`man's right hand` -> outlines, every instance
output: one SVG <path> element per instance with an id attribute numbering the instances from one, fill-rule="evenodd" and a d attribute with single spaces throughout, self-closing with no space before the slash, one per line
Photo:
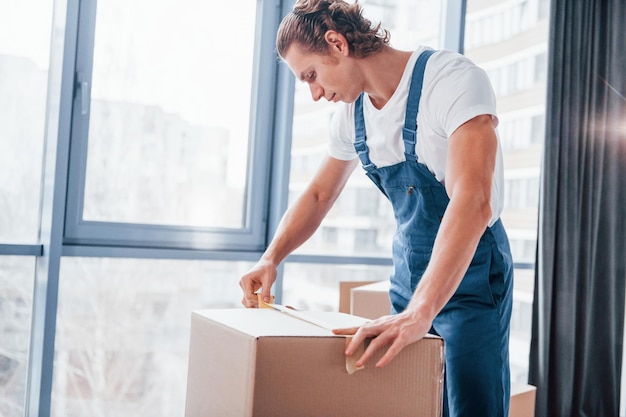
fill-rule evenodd
<path id="1" fill-rule="evenodd" d="M 243 275 L 239 283 L 243 293 L 242 304 L 248 308 L 258 308 L 258 298 L 257 291 L 261 289 L 261 296 L 264 302 L 271 303 L 271 288 L 277 276 L 277 268 L 273 263 L 261 260 L 249 271 Z"/>

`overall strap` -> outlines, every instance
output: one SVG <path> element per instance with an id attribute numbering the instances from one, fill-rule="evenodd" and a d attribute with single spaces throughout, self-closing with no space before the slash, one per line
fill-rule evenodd
<path id="1" fill-rule="evenodd" d="M 423 79 L 427 62 L 430 57 L 436 50 L 429 49 L 421 53 L 417 60 L 413 70 L 407 102 L 404 127 L 402 133 L 405 149 L 405 154 L 406 160 L 417 161 L 417 156 L 415 150 L 417 135 L 417 116 L 423 83 Z"/>
<path id="2" fill-rule="evenodd" d="M 354 147 L 365 171 L 370 172 L 376 169 L 376 167 L 369 158 L 369 149 L 366 143 L 366 139 L 365 124 L 363 112 L 363 101 L 364 93 L 362 92 L 355 103 L 354 118 L 355 116 L 355 136 Z"/>
<path id="3" fill-rule="evenodd" d="M 415 152 L 415 148 L 417 133 L 417 116 L 423 81 L 426 64 L 428 60 L 435 50 L 426 50 L 420 54 L 414 67 L 409 90 L 404 127 L 402 131 L 403 140 L 405 145 L 405 156 L 407 160 L 417 161 L 417 156 Z M 355 103 L 354 115 L 355 127 L 355 136 L 354 147 L 365 171 L 370 172 L 377 168 L 369 158 L 369 149 L 366 143 L 365 123 L 363 113 L 363 105 L 364 93 L 362 92 Z"/>

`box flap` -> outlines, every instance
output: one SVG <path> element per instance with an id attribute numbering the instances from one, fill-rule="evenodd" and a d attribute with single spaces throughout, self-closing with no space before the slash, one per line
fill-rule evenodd
<path id="1" fill-rule="evenodd" d="M 213 310 L 198 310 L 193 312 L 195 314 L 256 338 L 277 336 L 306 337 L 327 337 L 331 336 L 336 337 L 331 330 L 335 328 L 358 326 L 366 322 L 366 319 L 342 313 L 332 312 L 296 312 L 292 315 L 271 309 L 217 309 Z"/>
<path id="2" fill-rule="evenodd" d="M 374 283 L 379 281 L 373 281 L 341 281 L 339 284 L 339 312 L 350 314 L 351 295 L 351 291 L 353 288 Z"/>
<path id="3" fill-rule="evenodd" d="M 353 288 L 351 291 L 351 302 L 350 313 L 372 319 L 391 314 L 391 303 L 389 297 L 390 282 L 388 280 Z"/>
<path id="4" fill-rule="evenodd" d="M 268 306 L 289 316 L 309 323 L 328 330 L 361 326 L 370 320 L 354 315 L 334 312 L 302 311 L 298 311 L 279 305 L 268 305 Z"/>
<path id="5" fill-rule="evenodd" d="M 350 290 L 353 292 L 379 292 L 388 293 L 390 288 L 390 280 L 384 280 L 374 283 L 356 287 Z"/>

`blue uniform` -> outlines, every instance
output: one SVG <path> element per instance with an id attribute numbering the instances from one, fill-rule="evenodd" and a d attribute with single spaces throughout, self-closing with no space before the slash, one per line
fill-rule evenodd
<path id="1" fill-rule="evenodd" d="M 483 233 L 471 263 L 458 289 L 433 322 L 432 332 L 441 336 L 445 341 L 446 383 L 444 393 L 444 416 L 465 417 L 507 416 L 510 396 L 510 378 L 508 348 L 512 298 L 513 268 L 508 239 L 499 219 Z M 419 56 L 414 68 L 409 91 L 403 135 L 406 160 L 397 164 L 378 168 L 371 162 L 367 145 L 363 109 L 363 93 L 355 104 L 355 126 L 356 130 L 355 149 L 368 176 L 392 203 L 397 225 L 393 243 L 393 257 L 394 269 L 391 277 L 390 298 L 393 313 L 399 313 L 405 309 L 423 274 L 430 259 L 434 242 L 449 199 L 445 188 L 416 156 L 415 145 L 418 138 L 416 122 L 425 68 L 429 58 L 436 51 L 426 50 Z"/>

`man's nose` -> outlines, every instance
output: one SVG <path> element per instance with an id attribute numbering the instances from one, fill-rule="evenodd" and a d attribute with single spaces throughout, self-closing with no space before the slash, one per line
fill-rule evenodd
<path id="1" fill-rule="evenodd" d="M 317 84 L 310 84 L 309 86 L 313 100 L 316 101 L 320 100 L 323 96 L 323 88 Z"/>

